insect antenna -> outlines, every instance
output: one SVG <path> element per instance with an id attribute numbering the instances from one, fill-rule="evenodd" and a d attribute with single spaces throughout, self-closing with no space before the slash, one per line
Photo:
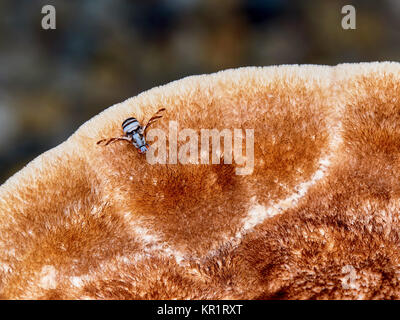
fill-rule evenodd
<path id="1" fill-rule="evenodd" d="M 157 121 L 163 116 L 163 112 L 167 109 L 163 108 L 161 108 L 151 117 L 144 128 L 144 135 L 146 135 L 146 132 L 150 125 Z"/>

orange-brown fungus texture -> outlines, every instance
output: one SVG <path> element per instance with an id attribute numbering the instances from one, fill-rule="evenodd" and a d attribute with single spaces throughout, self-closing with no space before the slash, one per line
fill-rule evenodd
<path id="1" fill-rule="evenodd" d="M 214 74 L 190 77 L 150 90 L 106 110 L 86 123 L 64 143 L 40 156 L 0 187 L 0 298 L 9 299 L 395 299 L 400 299 L 400 63 L 366 63 L 329 66 L 285 66 L 229 70 Z M 234 161 L 230 164 L 151 164 L 130 143 L 118 142 L 105 147 L 95 143 L 101 139 L 121 135 L 121 122 L 129 117 L 136 117 L 143 125 L 159 108 L 166 108 L 165 115 L 152 127 L 166 131 L 166 146 L 174 145 L 169 132 L 170 121 L 176 121 L 179 131 L 188 128 L 200 135 L 201 129 L 234 130 L 254 129 L 254 170 L 246 175 L 235 174 L 242 165 Z M 179 149 L 186 141 L 177 141 Z"/>

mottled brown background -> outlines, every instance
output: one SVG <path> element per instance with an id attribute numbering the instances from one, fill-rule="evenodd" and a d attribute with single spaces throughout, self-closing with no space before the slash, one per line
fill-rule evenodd
<path id="1" fill-rule="evenodd" d="M 388 60 L 398 61 L 400 57 L 400 0 L 323 1 L 255 0 L 183 0 L 145 1 L 111 0 L 45 0 L 0 0 L 0 183 L 42 152 L 62 142 L 84 122 L 107 107 L 150 88 L 193 74 L 209 73 L 223 69 L 250 65 L 265 66 L 279 64 L 334 64 L 345 62 Z M 41 30 L 41 7 L 46 4 L 53 4 L 57 11 L 57 30 Z M 346 4 L 353 4 L 357 10 L 357 30 L 342 30 L 341 25 L 341 7 Z"/>

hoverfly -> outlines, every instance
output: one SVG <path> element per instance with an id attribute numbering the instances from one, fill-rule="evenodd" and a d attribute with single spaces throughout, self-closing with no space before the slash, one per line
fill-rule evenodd
<path id="1" fill-rule="evenodd" d="M 152 116 L 144 127 L 142 127 L 137 119 L 133 117 L 128 118 L 123 121 L 122 127 L 124 134 L 123 136 L 114 138 L 103 139 L 97 142 L 97 144 L 101 144 L 101 143 L 105 142 L 105 146 L 111 143 L 118 141 L 127 141 L 132 143 L 137 149 L 139 153 L 143 154 L 147 152 L 150 146 L 146 142 L 146 133 L 150 125 L 155 122 L 163 116 L 162 114 L 165 110 L 165 108 L 161 108 Z"/>

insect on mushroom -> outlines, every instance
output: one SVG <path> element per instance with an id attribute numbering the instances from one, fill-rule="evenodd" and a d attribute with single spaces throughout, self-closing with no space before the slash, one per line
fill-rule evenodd
<path id="1" fill-rule="evenodd" d="M 108 145 L 117 141 L 126 141 L 130 142 L 137 148 L 139 153 L 143 154 L 147 152 L 150 146 L 146 142 L 146 133 L 150 125 L 155 122 L 163 116 L 162 114 L 165 110 L 165 108 L 161 108 L 152 116 L 144 127 L 142 127 L 137 119 L 133 117 L 128 118 L 122 122 L 122 127 L 124 134 L 123 136 L 114 138 L 103 139 L 97 142 L 97 144 L 105 143 L 104 146 Z"/>

